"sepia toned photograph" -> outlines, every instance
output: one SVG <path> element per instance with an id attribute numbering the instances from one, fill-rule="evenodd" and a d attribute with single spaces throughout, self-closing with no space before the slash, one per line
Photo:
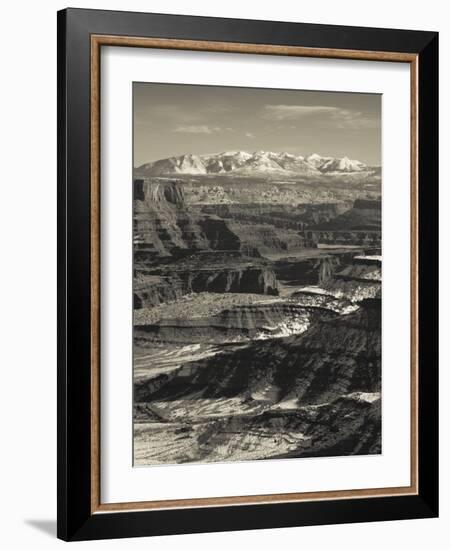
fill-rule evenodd
<path id="1" fill-rule="evenodd" d="M 285 21 L 68 8 L 58 12 L 57 73 L 57 221 L 57 375 L 57 537 L 66 541 L 210 533 L 439 517 L 439 295 L 438 289 L 439 169 L 439 33 L 387 27 L 360 27 Z"/>
<path id="2" fill-rule="evenodd" d="M 381 454 L 381 318 L 382 226 L 381 94 L 374 94 L 189 85 L 134 82 L 133 87 L 133 460 L 134 466 Z"/>

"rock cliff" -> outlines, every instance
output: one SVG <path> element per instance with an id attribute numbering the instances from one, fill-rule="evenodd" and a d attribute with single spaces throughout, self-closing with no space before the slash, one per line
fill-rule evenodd
<path id="1" fill-rule="evenodd" d="M 277 457 L 323 456 L 377 453 L 381 451 L 380 395 L 381 387 L 381 317 L 380 300 L 374 299 L 361 302 L 358 309 L 352 313 L 341 315 L 320 309 L 308 319 L 309 327 L 305 332 L 285 338 L 277 338 L 233 346 L 213 357 L 191 362 L 137 384 L 135 388 L 135 400 L 141 423 L 152 422 L 155 410 L 166 422 L 165 432 L 175 439 L 170 451 L 177 462 L 196 460 L 209 461 Z M 227 315 L 217 317 L 224 325 L 240 323 L 243 328 L 253 326 L 242 312 L 239 318 L 227 319 Z M 185 421 L 182 431 L 174 433 L 170 422 L 177 419 Z M 144 409 L 148 403 L 152 404 L 147 417 Z M 154 452 L 157 463 L 159 450 Z"/>
<path id="2" fill-rule="evenodd" d="M 295 400 L 303 405 L 326 403 L 352 391 L 375 392 L 380 390 L 381 346 L 381 336 L 379 329 L 381 321 L 379 300 L 366 300 L 356 312 L 343 316 L 326 314 L 316 317 L 305 334 L 251 344 L 241 350 L 221 353 L 220 360 L 206 360 L 181 368 L 174 378 L 155 393 L 149 392 L 145 384 L 136 389 L 136 400 L 141 401 L 181 398 L 194 393 L 203 397 L 231 397 L 245 394 L 250 398 L 263 385 L 272 387 L 273 404 L 288 400 Z M 184 382 L 186 374 L 183 369 L 188 369 L 190 377 L 188 386 Z"/>
<path id="3" fill-rule="evenodd" d="M 181 295 L 192 292 L 224 292 L 278 294 L 278 287 L 275 273 L 267 263 L 258 262 L 259 252 L 250 238 L 244 241 L 230 229 L 226 221 L 215 215 L 195 212 L 188 207 L 185 201 L 183 187 L 175 180 L 155 178 L 150 181 L 134 180 L 134 264 L 135 278 L 134 301 L 136 308 L 152 305 L 177 298 Z M 198 253 L 210 253 L 200 257 Z"/>

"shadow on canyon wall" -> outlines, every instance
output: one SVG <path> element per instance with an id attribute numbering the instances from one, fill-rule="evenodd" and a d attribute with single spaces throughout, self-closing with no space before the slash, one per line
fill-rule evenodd
<path id="1" fill-rule="evenodd" d="M 134 344 L 135 370 L 134 401 L 135 465 L 147 464 L 366 454 L 381 453 L 381 200 L 369 194 L 339 201 L 297 204 L 264 204 L 244 201 L 234 204 L 194 204 L 186 197 L 186 180 L 153 177 L 134 181 Z"/>

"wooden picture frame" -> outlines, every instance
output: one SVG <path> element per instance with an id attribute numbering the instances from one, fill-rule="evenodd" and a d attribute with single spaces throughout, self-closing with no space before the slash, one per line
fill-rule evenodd
<path id="1" fill-rule="evenodd" d="M 78 9 L 67 9 L 58 13 L 58 535 L 65 540 L 77 540 L 264 528 L 433 517 L 438 515 L 437 269 L 438 121 L 438 35 L 432 32 L 347 27 Z M 411 485 L 406 487 L 194 499 L 103 504 L 100 498 L 100 172 L 100 51 L 103 46 L 114 46 L 289 56 L 387 61 L 411 64 L 411 428 Z"/>

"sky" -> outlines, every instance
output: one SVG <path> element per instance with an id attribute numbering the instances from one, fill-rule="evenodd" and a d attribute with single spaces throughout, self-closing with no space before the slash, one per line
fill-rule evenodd
<path id="1" fill-rule="evenodd" d="M 261 150 L 306 155 L 316 153 L 325 156 L 341 157 L 345 156 L 372 165 L 381 165 L 381 95 L 353 93 L 289 90 L 172 84 L 133 83 L 134 134 L 134 167 L 151 161 L 184 154 L 206 154 L 240 150 L 251 152 Z"/>

